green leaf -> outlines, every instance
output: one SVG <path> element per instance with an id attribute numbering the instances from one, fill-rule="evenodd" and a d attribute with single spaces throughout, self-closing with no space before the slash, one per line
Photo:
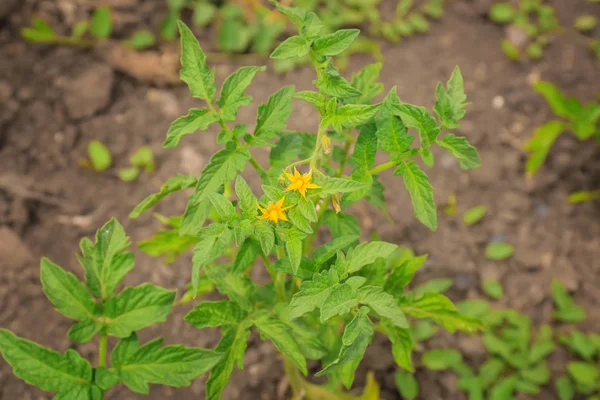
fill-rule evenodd
<path id="1" fill-rule="evenodd" d="M 382 83 L 375 83 L 379 77 L 380 71 L 383 63 L 379 62 L 374 64 L 368 64 L 352 76 L 351 85 L 361 92 L 361 95 L 357 98 L 350 99 L 349 103 L 362 104 L 371 104 L 374 97 L 378 95 L 383 91 L 384 87 Z"/>
<path id="2" fill-rule="evenodd" d="M 299 29 L 303 28 L 304 26 L 306 15 L 305 11 L 301 8 L 293 7 L 288 7 L 281 4 L 277 1 L 271 1 L 272 4 L 274 4 L 278 11 L 285 16 Z"/>
<path id="3" fill-rule="evenodd" d="M 334 56 L 339 54 L 349 48 L 360 33 L 360 29 L 342 29 L 332 33 L 318 38 L 314 43 L 312 47 L 315 53 L 320 56 Z"/>
<path id="4" fill-rule="evenodd" d="M 220 108 L 223 119 L 227 121 L 235 121 L 238 111 L 240 107 L 248 105 L 252 100 L 252 96 L 245 96 L 244 93 L 256 74 L 266 70 L 266 67 L 247 66 L 241 68 L 226 78 L 222 86 L 220 94 L 220 99 L 216 102 Z"/>
<path id="5" fill-rule="evenodd" d="M 90 28 L 90 32 L 95 38 L 100 39 L 105 39 L 109 37 L 112 31 L 112 24 L 110 8 L 107 6 L 97 7 L 94 12 L 91 21 Z"/>
<path id="6" fill-rule="evenodd" d="M 232 181 L 239 174 L 243 171 L 246 165 L 246 161 L 250 159 L 250 154 L 247 149 L 242 148 L 234 149 L 230 149 L 226 148 L 219 151 L 213 155 L 204 169 L 197 183 L 194 195 L 195 202 L 198 203 L 207 198 L 210 193 L 216 192 L 223 185 Z"/>
<path id="7" fill-rule="evenodd" d="M 253 134 L 258 137 L 262 137 L 269 139 L 273 137 L 282 130 L 286 128 L 286 122 L 291 114 L 292 98 L 295 88 L 292 84 L 282 88 L 270 96 L 268 102 L 259 106 L 257 115 L 256 126 Z"/>
<path id="8" fill-rule="evenodd" d="M 296 275 L 301 262 L 302 256 L 303 244 L 302 240 L 305 235 L 293 234 L 287 236 L 284 241 L 286 253 L 292 269 L 293 274 Z M 292 216 L 291 212 L 289 215 Z"/>
<path id="9" fill-rule="evenodd" d="M 393 87 L 384 100 L 380 108 L 380 111 L 376 118 L 377 130 L 377 140 L 379 148 L 384 151 L 390 153 L 392 160 L 397 160 L 401 157 L 403 153 L 407 151 L 415 138 L 407 133 L 407 129 L 403 122 L 394 113 L 395 108 L 400 106 L 400 101 L 396 93 L 396 87 Z"/>
<path id="10" fill-rule="evenodd" d="M 217 7 L 210 3 L 199 2 L 201 3 L 196 3 L 194 7 L 194 11 L 192 19 L 195 26 L 205 26 L 209 24 L 214 18 L 217 12 Z"/>
<path id="11" fill-rule="evenodd" d="M 256 238 L 260 241 L 262 251 L 268 256 L 271 252 L 275 243 L 275 235 L 272 226 L 268 223 L 264 221 L 255 221 L 255 230 Z"/>
<path id="12" fill-rule="evenodd" d="M 331 258 L 340 250 L 342 250 L 350 245 L 354 243 L 359 239 L 359 235 L 345 235 L 334 239 L 330 242 L 328 242 L 320 246 L 313 252 L 312 257 L 315 264 L 320 265 L 324 264 Z"/>
<path id="13" fill-rule="evenodd" d="M 569 362 L 567 365 L 567 370 L 574 381 L 578 384 L 595 387 L 597 383 L 600 378 L 600 370 L 597 366 L 592 363 L 580 362 Z"/>
<path id="14" fill-rule="evenodd" d="M 191 134 L 199 130 L 206 130 L 210 124 L 218 121 L 218 116 L 204 108 L 202 109 L 192 108 L 187 115 L 178 118 L 172 123 L 168 131 L 163 147 L 168 148 L 174 148 L 178 146 L 181 139 L 184 135 Z"/>
<path id="15" fill-rule="evenodd" d="M 221 256 L 228 250 L 232 243 L 233 237 L 231 230 L 224 224 L 213 224 L 202 230 L 200 240 L 194 248 L 194 252 L 192 261 L 193 265 L 192 272 L 192 283 L 194 290 L 197 289 L 200 272 L 205 265 Z"/>
<path id="16" fill-rule="evenodd" d="M 169 195 L 177 191 L 193 187 L 197 184 L 197 179 L 192 176 L 177 175 L 177 176 L 171 178 L 162 185 L 158 193 L 153 193 L 147 197 L 135 207 L 133 211 L 129 214 L 129 218 L 136 219 L 143 213 L 151 208 L 164 198 Z"/>
<path id="17" fill-rule="evenodd" d="M 280 303 L 274 307 L 279 319 L 289 327 L 295 339 L 302 354 L 308 359 L 320 360 L 328 354 L 327 347 L 320 338 L 320 332 L 314 329 L 312 325 L 306 324 L 301 320 L 291 321 L 289 317 L 289 310 L 286 304 Z"/>
<path id="18" fill-rule="evenodd" d="M 483 282 L 482 286 L 485 293 L 490 297 L 496 300 L 502 299 L 503 295 L 503 288 L 501 284 L 496 280 L 492 279 L 493 280 L 487 280 Z"/>
<path id="19" fill-rule="evenodd" d="M 520 371 L 520 375 L 527 381 L 533 383 L 537 385 L 543 385 L 549 382 L 550 378 L 550 371 L 544 361 L 534 366 Z"/>
<path id="20" fill-rule="evenodd" d="M 216 264 L 207 264 L 205 267 L 206 274 L 212 282 L 214 282 L 220 292 L 226 295 L 246 312 L 250 312 L 254 306 L 251 301 L 254 289 L 251 281 L 247 277 L 240 274 L 234 274 L 230 268 L 224 265 Z"/>
<path id="21" fill-rule="evenodd" d="M 574 323 L 575 322 L 579 322 L 585 320 L 586 315 L 585 310 L 574 302 L 566 289 L 562 286 L 558 280 L 554 279 L 551 287 L 553 299 L 556 308 L 553 313 L 553 317 L 561 321 Z"/>
<path id="22" fill-rule="evenodd" d="M 592 15 L 581 15 L 576 18 L 574 24 L 574 28 L 582 32 L 588 32 L 593 30 L 597 26 L 598 22 L 596 16 Z"/>
<path id="23" fill-rule="evenodd" d="M 419 393 L 419 384 L 413 374 L 409 373 L 400 370 L 395 373 L 395 382 L 398 389 L 403 399 L 410 400 L 414 400 L 418 397 Z"/>
<path id="24" fill-rule="evenodd" d="M 411 328 L 409 334 L 412 339 L 416 342 L 423 342 L 428 340 L 432 338 L 438 332 L 438 328 L 434 325 L 432 321 L 428 320 L 423 320 L 415 323 L 411 325 Z"/>
<path id="25" fill-rule="evenodd" d="M 254 317 L 252 321 L 259 332 L 263 340 L 267 339 L 274 343 L 278 350 L 295 364 L 305 376 L 307 373 L 307 368 L 306 361 L 299 348 L 290 328 L 271 312 L 266 310 L 260 310 Z"/>
<path id="26" fill-rule="evenodd" d="M 85 319 L 71 326 L 68 332 L 68 338 L 73 341 L 80 343 L 86 343 L 90 341 L 104 326 L 103 322 L 99 318 L 95 317 L 94 319 Z"/>
<path id="27" fill-rule="evenodd" d="M 403 290 L 412 280 L 416 271 L 424 264 L 427 259 L 427 255 L 417 257 L 412 257 L 405 261 L 394 269 L 386 281 L 384 287 L 385 291 L 399 298 L 403 296 Z"/>
<path id="28" fill-rule="evenodd" d="M 559 337 L 560 342 L 564 344 L 568 347 L 570 351 L 578 355 L 582 358 L 587 361 L 591 361 L 593 357 L 597 350 L 592 340 L 582 333 L 578 331 L 574 331 L 570 337 L 565 335 Z"/>
<path id="29" fill-rule="evenodd" d="M 433 195 L 433 189 L 428 180 L 428 176 L 424 173 L 414 161 L 402 164 L 395 170 L 394 175 L 403 175 L 404 184 L 410 195 L 416 218 L 433 231 L 437 231 L 437 213 L 436 206 Z"/>
<path id="30" fill-rule="evenodd" d="M 239 206 L 243 216 L 248 219 L 254 219 L 258 213 L 256 204 L 258 200 L 247 183 L 242 176 L 237 176 L 235 184 L 235 192 L 238 197 L 239 201 Z"/>
<path id="31" fill-rule="evenodd" d="M 32 27 L 30 28 L 26 27 L 21 29 L 21 35 L 25 40 L 36 43 L 51 43 L 55 40 L 56 36 L 51 26 L 46 23 L 45 21 L 40 18 L 34 17 L 32 20 Z"/>
<path id="32" fill-rule="evenodd" d="M 221 361 L 212 368 L 209 378 L 206 384 L 206 400 L 216 400 L 220 399 L 221 395 L 227 384 L 236 362 L 238 363 L 238 367 L 242 367 L 244 353 L 247 346 L 247 340 L 250 333 L 249 326 L 243 323 L 236 326 L 223 329 L 222 338 L 214 350 L 224 355 Z"/>
<path id="33" fill-rule="evenodd" d="M 377 139 L 375 125 L 373 124 L 366 124 L 361 127 L 359 135 L 355 144 L 353 153 L 349 159 L 349 163 L 356 168 L 360 168 L 367 169 L 374 163 L 377 150 Z"/>
<path id="34" fill-rule="evenodd" d="M 392 344 L 392 354 L 397 365 L 409 372 L 413 372 L 412 358 L 411 355 L 414 344 L 410 330 L 397 327 L 393 325 L 387 320 L 383 320 L 382 323 L 385 329 L 385 332 Z"/>
<path id="35" fill-rule="evenodd" d="M 78 280 L 76 276 L 71 273 L 66 271 L 46 258 L 42 258 L 41 263 L 40 279 L 45 294 L 57 310 L 66 317 L 80 321 L 86 320 L 95 316 L 96 303 L 87 290 L 84 284 Z"/>
<path id="36" fill-rule="evenodd" d="M 338 284 L 340 280 L 338 273 L 333 269 L 322 272 L 313 276 L 312 280 L 305 280 L 300 284 L 299 291 L 294 294 L 289 306 L 289 314 L 292 319 L 297 318 L 309 312 L 318 307 L 321 308 L 324 303 L 330 294 L 334 286 Z"/>
<path id="37" fill-rule="evenodd" d="M 478 319 L 458 313 L 453 303 L 445 296 L 439 293 L 430 292 L 417 299 L 405 298 L 401 300 L 399 305 L 403 312 L 417 318 L 429 318 L 442 324 L 446 330 L 453 332 L 457 329 L 463 330 L 469 332 L 474 332 L 485 327 Z"/>
<path id="38" fill-rule="evenodd" d="M 64 398 L 68 398 L 67 393 L 77 390 L 82 396 L 71 399 L 91 399 L 93 370 L 89 362 L 81 357 L 74 349 L 68 349 L 63 355 L 53 350 L 43 347 L 36 343 L 18 337 L 6 329 L 0 329 L 0 350 L 6 362 L 12 366 L 14 375 L 28 383 L 50 392 L 65 394 Z"/>
<path id="39" fill-rule="evenodd" d="M 320 319 L 322 323 L 337 315 L 343 315 L 348 313 L 351 309 L 359 304 L 356 288 L 347 283 L 332 286 L 327 297 L 320 306 Z"/>
<path id="40" fill-rule="evenodd" d="M 486 206 L 480 205 L 471 208 L 464 212 L 463 217 L 463 222 L 467 225 L 472 225 L 478 222 L 486 215 L 487 211 Z"/>
<path id="41" fill-rule="evenodd" d="M 293 36 L 288 38 L 283 42 L 271 53 L 270 58 L 275 59 L 283 59 L 298 58 L 306 55 L 310 52 L 311 46 L 311 42 L 302 36 Z"/>
<path id="42" fill-rule="evenodd" d="M 181 21 L 177 21 L 181 37 L 181 65 L 180 78 L 188 85 L 191 95 L 196 98 L 212 102 L 216 90 L 215 83 L 215 71 L 210 69 L 206 62 L 206 57 L 192 31 Z"/>
<path id="43" fill-rule="evenodd" d="M 346 267 L 348 273 L 353 273 L 358 271 L 363 267 L 374 262 L 377 258 L 381 257 L 386 258 L 397 248 L 397 245 L 381 241 L 375 241 L 377 242 L 363 243 L 348 251 L 346 259 Z"/>
<path id="44" fill-rule="evenodd" d="M 422 363 L 428 368 L 435 371 L 448 369 L 453 367 L 457 365 L 462 362 L 462 357 L 461 353 L 454 349 L 435 349 L 427 351 L 423 354 Z"/>
<path id="45" fill-rule="evenodd" d="M 568 119 L 573 119 L 577 117 L 581 109 L 581 105 L 577 99 L 571 98 L 567 99 L 564 95 L 553 83 L 544 81 L 538 81 L 533 84 L 534 91 L 542 95 L 547 101 L 555 115 Z"/>
<path id="46" fill-rule="evenodd" d="M 556 389 L 558 396 L 559 400 L 572 400 L 575 396 L 575 389 L 573 384 L 571 380 L 566 376 L 560 376 L 555 382 Z"/>
<path id="47" fill-rule="evenodd" d="M 325 127 L 332 125 L 336 131 L 340 132 L 345 129 L 359 126 L 366 123 L 374 116 L 380 106 L 378 105 L 347 104 L 335 109 L 333 114 L 327 114 L 321 122 L 321 127 Z"/>
<path id="48" fill-rule="evenodd" d="M 156 232 L 153 237 L 138 242 L 137 247 L 143 252 L 153 257 L 164 257 L 163 262 L 167 264 L 174 262 L 178 256 L 186 252 L 198 242 L 198 238 L 194 235 L 183 234 L 177 229 L 163 229 Z"/>
<path id="49" fill-rule="evenodd" d="M 238 305 L 232 302 L 222 300 L 224 301 L 210 302 L 203 302 L 199 304 L 192 310 L 185 315 L 184 320 L 198 328 L 213 327 L 217 327 L 225 325 L 236 325 L 242 321 L 248 315 Z"/>
<path id="50" fill-rule="evenodd" d="M 489 400 L 503 400 L 513 398 L 513 394 L 516 388 L 519 383 L 519 378 L 515 375 L 511 375 L 497 383 L 490 389 L 489 394 Z"/>
<path id="51" fill-rule="evenodd" d="M 327 210 L 324 215 L 323 221 L 329 228 L 333 237 L 336 238 L 341 236 L 350 235 L 360 235 L 360 229 L 359 224 L 356 218 L 350 214 L 342 212 L 337 213 L 332 210 Z"/>
<path id="52" fill-rule="evenodd" d="M 533 135 L 525 145 L 525 151 L 530 153 L 527 161 L 526 168 L 527 173 L 532 175 L 536 173 L 545 160 L 552 146 L 558 137 L 566 128 L 565 124 L 560 121 L 549 121 L 535 130 Z"/>
<path id="53" fill-rule="evenodd" d="M 352 385 L 358 365 L 363 357 L 367 347 L 371 342 L 373 335 L 373 325 L 368 316 L 368 308 L 362 307 L 351 322 L 345 328 L 342 338 L 342 345 L 339 351 L 337 358 L 323 369 L 314 375 L 319 376 L 335 373 L 339 371 L 341 374 L 341 380 L 345 387 L 349 389 Z"/>
<path id="54" fill-rule="evenodd" d="M 237 219 L 239 219 L 234 206 L 225 196 L 219 193 L 209 193 L 208 197 L 219 220 L 227 222 L 232 222 Z"/>
<path id="55" fill-rule="evenodd" d="M 90 160 L 92 168 L 96 171 L 100 172 L 105 170 L 109 168 L 112 164 L 112 157 L 110 152 L 108 148 L 101 142 L 96 140 L 91 140 L 88 146 L 88 156 Z"/>
<path id="56" fill-rule="evenodd" d="M 295 207 L 299 210 L 300 214 L 310 222 L 316 222 L 318 218 L 317 217 L 316 208 L 313 201 L 309 198 L 300 197 Z"/>
<path id="57" fill-rule="evenodd" d="M 433 279 L 425 282 L 414 289 L 413 292 L 415 296 L 419 296 L 430 292 L 443 293 L 449 289 L 453 286 L 453 280 L 449 278 L 439 278 L 437 279 Z"/>
<path id="58" fill-rule="evenodd" d="M 489 13 L 490 18 L 493 22 L 500 23 L 508 23 L 512 21 L 516 16 L 517 12 L 510 3 L 505 3 L 501 2 L 493 5 Z"/>
<path id="59" fill-rule="evenodd" d="M 485 251 L 485 255 L 487 259 L 494 260 L 503 260 L 511 257 L 514 251 L 514 250 L 511 244 L 500 242 L 493 242 L 488 244 Z"/>
<path id="60" fill-rule="evenodd" d="M 442 140 L 437 140 L 436 143 L 441 147 L 445 149 L 455 157 L 459 163 L 461 169 L 466 170 L 481 166 L 481 161 L 477 149 L 470 144 L 466 138 L 453 135 L 455 134 L 446 134 Z"/>
<path id="61" fill-rule="evenodd" d="M 107 319 L 106 326 L 107 333 L 122 338 L 128 337 L 134 332 L 159 322 L 165 322 L 167 316 L 170 312 L 176 295 L 176 291 L 172 291 L 147 283 L 134 287 L 128 287 L 116 296 L 110 299 L 105 305 L 103 312 L 103 316 Z"/>
<path id="62" fill-rule="evenodd" d="M 141 50 L 148 48 L 154 45 L 155 41 L 155 38 L 153 33 L 147 30 L 140 30 L 133 33 L 133 34 L 124 44 L 129 47 L 134 49 Z"/>
<path id="63" fill-rule="evenodd" d="M 341 76 L 335 67 L 330 64 L 323 72 L 319 80 L 314 82 L 322 94 L 342 99 L 350 98 L 360 96 L 362 93 Z"/>
<path id="64" fill-rule="evenodd" d="M 87 238 L 82 239 L 80 243 L 80 248 L 83 255 L 77 255 L 79 262 L 84 267 L 87 286 L 93 295 L 104 300 L 110 297 L 124 277 L 134 266 L 134 257 L 132 253 L 124 251 L 130 246 L 130 239 L 127 237 L 123 228 L 117 220 L 113 218 L 96 232 L 96 242 L 94 243 Z"/>
<path id="65" fill-rule="evenodd" d="M 313 11 L 307 13 L 304 19 L 303 25 L 300 29 L 301 35 L 311 40 L 314 40 L 314 38 L 319 36 L 320 31 L 324 28 L 324 24 L 320 19 Z"/>
<path id="66" fill-rule="evenodd" d="M 533 364 L 543 360 L 550 354 L 555 350 L 555 345 L 552 334 L 552 329 L 547 325 L 543 325 L 540 329 L 536 342 L 533 343 L 530 349 L 528 357 L 528 363 Z"/>
<path id="67" fill-rule="evenodd" d="M 96 367 L 94 374 L 94 380 L 97 386 L 104 391 L 119 383 L 121 380 L 118 374 L 114 371 L 108 369 L 104 367 Z"/>
<path id="68" fill-rule="evenodd" d="M 402 121 L 407 127 L 417 129 L 420 137 L 422 147 L 427 149 L 435 141 L 441 129 L 437 127 L 436 120 L 430 115 L 426 108 L 404 103 L 403 104 L 395 105 L 394 110 L 396 114 L 402 119 Z"/>
<path id="69" fill-rule="evenodd" d="M 125 385 L 134 392 L 144 394 L 149 394 L 149 383 L 177 387 L 185 387 L 190 386 L 192 381 L 212 368 L 221 360 L 222 354 L 217 351 L 180 345 L 172 345 L 161 347 L 163 339 L 159 338 L 146 343 L 140 347 L 136 334 L 121 340 L 115 348 L 111 357 L 111 364 Z"/>
<path id="70" fill-rule="evenodd" d="M 489 387 L 492 383 L 496 382 L 498 378 L 506 368 L 506 364 L 501 360 L 497 358 L 489 358 L 480 366 L 480 375 L 482 382 L 481 382 L 484 387 Z"/>
<path id="71" fill-rule="evenodd" d="M 233 268 L 233 273 L 240 273 L 245 272 L 253 266 L 256 259 L 259 254 L 260 256 L 261 250 L 260 243 L 253 239 L 246 239 L 241 246 L 238 252 L 234 261 Z"/>
<path id="72" fill-rule="evenodd" d="M 350 179 L 340 178 L 324 177 L 324 179 L 319 182 L 320 188 L 316 190 L 320 194 L 332 194 L 353 192 L 358 190 L 367 188 L 368 187 L 366 183 L 357 181 Z"/>
<path id="73" fill-rule="evenodd" d="M 287 274 L 293 275 L 299 278 L 304 279 L 312 279 L 315 274 L 318 270 L 318 268 L 313 261 L 305 257 L 302 257 L 300 264 L 295 274 L 293 273 L 291 264 L 289 259 L 286 257 L 275 262 L 272 266 L 274 270 L 283 272 Z"/>
<path id="74" fill-rule="evenodd" d="M 462 75 L 458 66 L 454 70 L 447 84 L 447 91 L 441 82 L 436 86 L 436 101 L 434 107 L 434 112 L 438 115 L 442 128 L 451 129 L 459 127 L 458 121 L 464 117 L 466 113 L 465 109 L 468 104 L 466 101 L 466 96 L 464 92 L 464 83 Z"/>
<path id="75" fill-rule="evenodd" d="M 360 288 L 358 293 L 359 297 L 359 302 L 370 307 L 382 317 L 387 318 L 396 327 L 408 329 L 409 325 L 405 315 L 399 307 L 397 302 L 393 296 L 383 291 L 383 288 L 375 286 L 365 286 Z"/>
<path id="76" fill-rule="evenodd" d="M 135 167 L 142 168 L 148 173 L 154 172 L 155 167 L 154 160 L 154 156 L 152 150 L 149 146 L 140 146 L 135 152 L 131 154 L 129 158 L 131 165 Z"/>
<path id="77" fill-rule="evenodd" d="M 303 100 L 315 106 L 319 111 L 325 107 L 326 99 L 324 95 L 320 93 L 312 91 L 302 91 L 294 93 L 293 97 Z"/>

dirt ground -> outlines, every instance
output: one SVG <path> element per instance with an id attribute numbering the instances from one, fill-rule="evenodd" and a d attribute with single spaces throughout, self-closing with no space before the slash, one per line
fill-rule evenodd
<path id="1" fill-rule="evenodd" d="M 597 145 L 578 142 L 568 134 L 560 138 L 534 181 L 525 179 L 522 145 L 535 127 L 551 118 L 550 110 L 529 84 L 537 77 L 555 82 L 561 88 L 588 101 L 600 90 L 600 68 L 580 35 L 568 29 L 553 40 L 540 63 L 514 63 L 507 60 L 498 47 L 504 30 L 484 17 L 488 1 L 456 1 L 428 34 L 411 38 L 398 45 L 382 43 L 385 61 L 381 79 L 388 89 L 395 84 L 403 101 L 431 106 L 436 83 L 447 78 L 458 63 L 465 75 L 467 95 L 472 103 L 458 133 L 467 136 L 479 149 L 484 166 L 468 173 L 460 172 L 454 159 L 438 151 L 436 167 L 429 172 L 438 204 L 443 205 L 451 193 L 457 195 L 459 214 L 453 218 L 440 213 L 439 230 L 432 234 L 413 217 L 410 201 L 399 179 L 386 172 L 383 177 L 393 226 L 368 205 L 355 207 L 367 235 L 376 227 L 384 240 L 412 247 L 418 254 L 429 253 L 430 259 L 416 280 L 450 276 L 455 284 L 450 293 L 454 300 L 484 296 L 480 288 L 481 279 L 498 278 L 506 291 L 497 307 L 514 307 L 539 323 L 551 321 L 550 280 L 558 277 L 589 314 L 581 329 L 598 331 L 600 311 L 600 201 L 570 206 L 564 199 L 571 191 L 600 188 L 600 159 Z M 44 255 L 71 271 L 80 272 L 75 256 L 80 238 L 90 235 L 112 216 L 117 217 L 135 242 L 149 237 L 160 225 L 149 213 L 136 221 L 126 218 L 134 205 L 176 173 L 199 173 L 216 148 L 216 131 L 187 136 L 179 150 L 161 148 L 169 123 L 199 103 L 190 98 L 185 86 L 170 83 L 178 56 L 167 47 L 150 61 L 115 57 L 110 48 L 93 50 L 25 44 L 17 32 L 36 15 L 43 15 L 63 29 L 87 10 L 79 1 L 2 0 L 0 7 L 0 326 L 61 351 L 73 346 L 86 357 L 96 360 L 97 342 L 74 346 L 65 337 L 71 322 L 53 311 L 39 284 L 39 258 Z M 245 371 L 236 371 L 223 399 L 285 399 L 286 384 L 273 347 L 253 336 L 245 360 Z M 126 279 L 128 285 L 147 281 L 182 290 L 190 275 L 190 255 L 186 255 L 170 266 L 136 251 L 136 266 Z M 399 399 L 393 380 L 395 369 L 388 342 L 377 336 L 361 366 L 356 388 L 364 384 L 366 371 L 375 371 L 384 399 Z M 143 339 L 164 335 L 167 342 L 213 347 L 219 339 L 218 331 L 199 331 L 183 323 L 182 317 L 189 308 L 179 307 L 166 324 L 143 331 Z M 117 5 L 116 35 L 129 33 L 133 26 L 154 26 L 164 10 L 163 1 L 113 0 L 104 2 Z M 281 76 L 269 71 L 258 75 L 248 92 L 261 102 L 282 85 L 294 83 L 298 90 L 310 89 L 314 71 L 304 68 Z M 127 167 L 129 153 L 143 144 L 153 147 L 158 171 L 129 184 L 117 179 L 117 167 Z M 417 376 L 421 384 L 421 399 L 464 399 L 452 375 L 418 370 Z M 5 362 L 0 362 L 0 400 L 51 399 L 50 395 L 31 387 L 12 376 Z M 95 173 L 77 166 L 92 138 L 103 141 L 113 153 L 114 167 L 106 173 Z M 481 361 L 484 350 L 479 339 L 463 335 L 443 335 L 430 341 L 431 346 L 457 346 L 470 360 Z M 180 390 L 152 386 L 150 399 L 203 399 L 205 377 Z M 552 0 L 562 24 L 568 27 L 582 11 L 598 12 L 600 6 L 573 0 Z M 487 261 L 483 255 L 486 242 L 502 239 L 516 246 L 514 257 L 502 262 Z M 296 102 L 289 127 L 314 131 L 318 118 L 309 105 Z M 488 207 L 488 215 L 477 225 L 466 228 L 460 219 L 461 212 L 480 203 Z M 182 212 L 187 198 L 179 194 L 162 203 L 156 210 L 171 216 Z M 217 80 L 222 80 L 239 65 L 261 60 L 217 63 Z M 240 121 L 254 126 L 256 105 L 241 110 Z M 107 399 L 141 399 L 122 388 L 110 391 Z M 554 355 L 550 366 L 558 374 L 564 367 L 564 358 Z M 351 65 L 365 64 L 369 58 L 357 56 Z M 268 152 L 256 152 L 259 162 L 266 163 Z M 551 388 L 538 398 L 554 398 Z M 257 178 L 249 170 L 246 176 L 256 184 Z M 201 44 L 210 43 L 206 35 L 200 35 Z M 148 72 L 138 64 L 155 66 Z"/>

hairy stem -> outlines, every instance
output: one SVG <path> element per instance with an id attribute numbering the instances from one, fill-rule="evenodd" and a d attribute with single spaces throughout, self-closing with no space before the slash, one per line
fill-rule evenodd
<path id="1" fill-rule="evenodd" d="M 101 332 L 100 334 L 99 349 L 99 356 L 98 367 L 106 367 L 107 351 L 107 333 L 105 332 Z"/>

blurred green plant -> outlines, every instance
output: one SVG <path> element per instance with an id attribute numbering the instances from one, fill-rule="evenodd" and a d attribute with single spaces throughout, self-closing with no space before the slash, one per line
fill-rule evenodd
<path id="1" fill-rule="evenodd" d="M 548 35 L 553 32 L 557 32 L 560 28 L 559 23 L 552 6 L 544 4 L 543 0 L 519 0 L 516 6 L 513 3 L 506 1 L 494 3 L 489 12 L 489 18 L 496 23 L 506 25 L 510 25 L 516 30 L 520 30 L 527 39 L 523 41 L 523 44 L 513 42 L 508 37 L 501 40 L 501 48 L 507 57 L 512 60 L 519 60 L 523 55 L 523 50 L 525 50 L 525 55 L 532 59 L 540 59 L 543 54 L 543 50 L 548 41 Z"/>
<path id="2" fill-rule="evenodd" d="M 84 168 L 92 169 L 95 171 L 100 172 L 106 170 L 111 167 L 112 163 L 112 156 L 109 149 L 101 142 L 97 140 L 92 140 L 88 145 L 88 159 L 81 159 L 79 162 L 80 166 Z"/>
<path id="3" fill-rule="evenodd" d="M 544 97 L 550 106 L 553 112 L 558 119 L 554 119 L 536 128 L 533 135 L 525 145 L 525 151 L 529 153 L 526 165 L 526 173 L 533 177 L 544 162 L 557 138 L 564 132 L 569 131 L 573 132 L 578 139 L 583 140 L 593 139 L 600 145 L 600 102 L 594 101 L 584 104 L 574 96 L 568 97 L 552 83 L 544 81 L 538 81 L 533 85 L 533 89 Z M 590 191 L 588 192 L 577 192 L 568 197 L 568 201 L 575 203 L 598 198 L 598 191 Z"/>

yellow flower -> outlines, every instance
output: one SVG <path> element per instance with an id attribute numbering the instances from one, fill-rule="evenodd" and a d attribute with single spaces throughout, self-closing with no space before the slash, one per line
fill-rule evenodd
<path id="1" fill-rule="evenodd" d="M 290 184 L 285 191 L 290 191 L 295 190 L 299 191 L 302 196 L 306 199 L 306 190 L 309 189 L 320 188 L 315 184 L 310 182 L 312 175 L 312 171 L 307 174 L 301 175 L 294 167 L 294 174 L 284 173 L 290 182 Z"/>
<path id="2" fill-rule="evenodd" d="M 276 203 L 272 202 L 269 203 L 266 209 L 262 207 L 257 203 L 258 209 L 264 214 L 256 218 L 264 220 L 268 219 L 276 223 L 280 220 L 289 221 L 284 213 L 284 211 L 292 207 L 293 206 L 283 207 L 285 196 L 278 201 Z"/>

